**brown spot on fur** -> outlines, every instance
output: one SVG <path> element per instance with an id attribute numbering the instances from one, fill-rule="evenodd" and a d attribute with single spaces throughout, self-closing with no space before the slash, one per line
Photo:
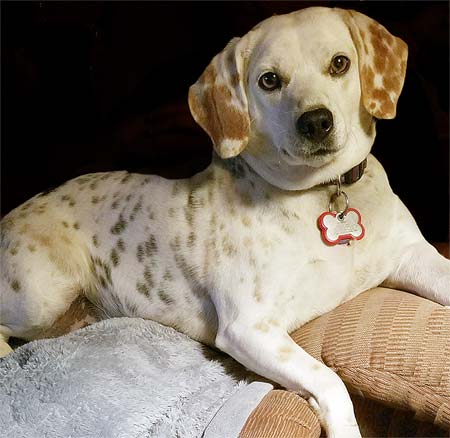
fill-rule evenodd
<path id="1" fill-rule="evenodd" d="M 129 300 L 125 299 L 125 304 L 127 311 L 130 316 L 137 317 L 138 315 L 138 309 L 137 305 L 130 302 Z"/>
<path id="2" fill-rule="evenodd" d="M 293 235 L 295 232 L 293 228 L 294 227 L 291 227 L 285 224 L 282 224 L 281 227 L 284 232 L 289 235 Z"/>
<path id="3" fill-rule="evenodd" d="M 167 268 L 164 274 L 163 279 L 166 281 L 172 281 L 173 279 L 173 277 L 171 273 Z"/>
<path id="4" fill-rule="evenodd" d="M 66 228 L 70 227 L 69 226 L 69 225 L 66 221 L 62 221 L 62 225 Z"/>
<path id="5" fill-rule="evenodd" d="M 28 223 L 24 224 L 23 224 L 20 229 L 18 233 L 20 234 L 18 235 L 22 235 L 28 232 L 30 228 L 30 224 L 26 224 Z"/>
<path id="6" fill-rule="evenodd" d="M 119 255 L 114 247 L 111 251 L 110 257 L 112 262 L 115 267 L 120 263 L 120 259 Z"/>
<path id="7" fill-rule="evenodd" d="M 250 193 L 246 192 L 244 192 L 240 194 L 240 200 L 242 204 L 249 207 L 254 205 L 254 201 Z"/>
<path id="8" fill-rule="evenodd" d="M 270 328 L 269 324 L 268 324 L 264 322 L 259 322 L 254 325 L 254 328 L 260 331 L 265 333 L 269 332 Z"/>
<path id="9" fill-rule="evenodd" d="M 147 285 L 143 283 L 137 282 L 136 286 L 136 290 L 147 297 L 151 296 L 150 295 L 149 290 Z"/>
<path id="10" fill-rule="evenodd" d="M 150 257 L 157 253 L 158 247 L 157 249 L 156 239 L 154 235 L 150 235 L 148 239 L 145 243 L 145 252 L 147 257 Z"/>
<path id="11" fill-rule="evenodd" d="M 190 232 L 188 238 L 187 242 L 187 246 L 191 248 L 195 243 L 195 241 L 196 237 L 194 232 Z"/>
<path id="12" fill-rule="evenodd" d="M 72 331 L 89 325 L 101 319 L 97 309 L 85 297 L 78 296 L 71 304 L 64 314 L 63 314 L 52 324 L 51 328 L 44 330 L 40 332 L 38 338 L 48 338 L 57 337 L 68 333 Z"/>
<path id="13" fill-rule="evenodd" d="M 36 248 L 36 246 L 32 244 L 29 244 L 27 247 L 30 252 L 35 252 Z"/>
<path id="14" fill-rule="evenodd" d="M 260 303 L 263 301 L 263 297 L 261 289 L 261 280 L 259 276 L 257 275 L 255 275 L 254 280 L 254 288 L 253 297 L 255 298 L 256 302 Z"/>
<path id="15" fill-rule="evenodd" d="M 101 275 L 98 276 L 98 277 L 100 284 L 104 289 L 105 287 L 106 289 L 107 285 L 105 278 Z"/>
<path id="16" fill-rule="evenodd" d="M 229 256 L 232 256 L 238 253 L 237 249 L 230 240 L 228 236 L 226 235 L 225 235 L 222 240 L 222 247 L 225 254 Z"/>
<path id="17" fill-rule="evenodd" d="M 124 219 L 122 215 L 123 214 L 120 214 L 118 220 L 110 229 L 111 233 L 116 235 L 120 234 L 124 231 L 127 226 L 127 222 Z"/>
<path id="18" fill-rule="evenodd" d="M 127 175 L 123 177 L 120 181 L 120 184 L 124 184 L 128 182 L 131 179 L 132 175 L 128 173 Z"/>
<path id="19" fill-rule="evenodd" d="M 166 304 L 170 305 L 171 303 L 172 305 L 174 301 L 173 300 L 165 291 L 161 290 L 159 290 L 158 293 L 159 298 Z"/>
<path id="20" fill-rule="evenodd" d="M 242 222 L 244 226 L 249 227 L 251 226 L 252 222 L 251 223 L 251 218 L 248 216 L 243 216 L 242 218 Z"/>
<path id="21" fill-rule="evenodd" d="M 137 214 L 138 213 L 142 210 L 142 196 L 141 196 L 139 201 L 137 202 L 133 208 L 132 212 L 130 216 L 130 220 L 133 221 L 134 221 Z"/>
<path id="22" fill-rule="evenodd" d="M 68 202 L 68 205 L 72 207 L 76 204 L 74 200 L 71 196 L 67 195 L 64 195 L 60 197 L 63 202 Z"/>
<path id="23" fill-rule="evenodd" d="M 121 252 L 125 252 L 125 245 L 124 241 L 120 238 L 119 239 L 117 242 L 117 247 Z"/>
<path id="24" fill-rule="evenodd" d="M 92 236 L 93 245 L 97 248 L 99 247 L 99 242 L 97 234 L 96 234 Z"/>
<path id="25" fill-rule="evenodd" d="M 73 228 L 77 230 L 81 227 L 80 226 L 78 222 L 76 222 L 73 224 Z"/>
<path id="26" fill-rule="evenodd" d="M 293 350 L 292 347 L 288 346 L 283 346 L 278 349 L 278 356 L 279 360 L 283 362 L 287 361 L 291 358 Z"/>
<path id="27" fill-rule="evenodd" d="M 105 275 L 106 275 L 107 280 L 111 286 L 113 284 L 111 274 L 111 269 L 109 265 L 105 263 L 103 263 L 102 267 L 103 267 Z"/>
<path id="28" fill-rule="evenodd" d="M 11 287 L 15 292 L 19 292 L 21 288 L 21 286 L 18 280 L 14 279 L 16 280 L 11 281 Z"/>
<path id="29" fill-rule="evenodd" d="M 50 237 L 43 235 L 34 233 L 30 235 L 32 236 L 31 237 L 43 246 L 48 247 L 50 247 L 52 242 L 51 241 Z"/>
<path id="30" fill-rule="evenodd" d="M 147 266 L 146 265 L 144 272 L 144 278 L 149 287 L 152 288 L 154 287 L 153 275 L 152 274 L 149 267 Z"/>
<path id="31" fill-rule="evenodd" d="M 193 212 L 191 208 L 190 207 L 186 207 L 184 208 L 185 216 L 186 220 L 189 225 L 192 226 L 193 224 Z"/>
<path id="32" fill-rule="evenodd" d="M 137 258 L 139 263 L 142 263 L 144 258 L 144 248 L 142 244 L 138 244 L 137 249 Z"/>
<path id="33" fill-rule="evenodd" d="M 262 246 L 266 249 L 272 247 L 272 243 L 264 236 L 261 236 L 260 243 L 261 241 Z"/>

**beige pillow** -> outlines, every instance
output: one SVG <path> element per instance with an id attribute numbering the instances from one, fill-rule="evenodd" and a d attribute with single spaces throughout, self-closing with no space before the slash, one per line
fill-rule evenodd
<path id="1" fill-rule="evenodd" d="M 338 373 L 351 392 L 383 403 L 389 406 L 413 411 L 417 419 L 431 422 L 445 429 L 450 429 L 450 309 L 409 293 L 383 288 L 376 288 L 362 294 L 321 317 L 314 320 L 291 334 L 294 340 L 313 356 L 323 362 Z"/>
<path id="2" fill-rule="evenodd" d="M 314 320 L 291 334 L 294 340 L 312 355 L 336 371 L 345 382 L 351 392 L 357 418 L 363 436 L 447 436 L 450 425 L 450 310 L 430 301 L 405 292 L 383 288 L 376 288 L 362 294 L 328 313 Z M 240 438 L 282 438 L 320 437 L 320 426 L 318 420 L 305 401 L 293 393 L 275 389 L 267 395 L 249 417 L 240 434 Z M 433 425 L 416 420 L 434 423 Z"/>

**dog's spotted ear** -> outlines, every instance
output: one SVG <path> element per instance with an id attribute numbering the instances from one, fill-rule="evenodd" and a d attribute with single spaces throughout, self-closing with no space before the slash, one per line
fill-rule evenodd
<path id="1" fill-rule="evenodd" d="M 359 70 L 363 103 L 367 111 L 376 118 L 383 119 L 391 119 L 395 117 L 397 102 L 403 86 L 405 77 L 408 51 L 407 44 L 399 38 L 393 36 L 384 27 L 374 20 L 356 11 L 338 9 L 349 29 L 358 54 L 359 62 Z"/>
<path id="2" fill-rule="evenodd" d="M 190 110 L 196 122 L 205 130 L 212 140 L 216 151 L 223 158 L 230 158 L 236 156 L 247 146 L 249 134 L 249 122 L 248 106 L 244 83 L 245 42 L 239 38 L 233 38 L 223 51 L 216 55 L 196 83 L 189 88 L 189 104 Z"/>

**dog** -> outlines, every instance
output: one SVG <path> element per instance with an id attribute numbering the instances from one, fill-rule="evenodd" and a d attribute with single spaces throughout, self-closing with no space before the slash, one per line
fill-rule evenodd
<path id="1" fill-rule="evenodd" d="M 338 375 L 297 346 L 287 333 L 368 289 L 381 285 L 410 291 L 446 306 L 450 305 L 450 264 L 423 237 L 409 211 L 392 191 L 382 166 L 370 153 L 375 137 L 376 119 L 393 119 L 404 80 L 407 60 L 407 45 L 369 17 L 351 10 L 313 7 L 266 19 L 241 38 L 234 38 L 213 60 L 189 91 L 189 106 L 195 121 L 210 135 L 215 151 L 210 167 L 189 179 L 171 181 L 155 176 L 116 172 L 89 174 L 74 179 L 51 191 L 41 193 L 9 213 L 2 222 L 1 269 L 0 350 L 3 356 L 12 350 L 6 342 L 12 336 L 28 340 L 61 334 L 103 317 L 126 316 L 147 318 L 175 328 L 197 340 L 224 351 L 251 370 L 305 397 L 318 415 L 329 437 L 360 437 L 349 394 Z"/>

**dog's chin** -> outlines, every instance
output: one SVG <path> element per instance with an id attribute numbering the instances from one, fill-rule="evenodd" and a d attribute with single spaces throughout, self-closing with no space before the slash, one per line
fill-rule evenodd
<path id="1" fill-rule="evenodd" d="M 333 161 L 339 154 L 341 150 L 340 148 L 320 147 L 312 151 L 301 151 L 294 153 L 286 149 L 282 149 L 281 154 L 282 158 L 288 165 L 293 166 L 306 166 L 310 167 L 317 168 L 321 167 Z"/>

